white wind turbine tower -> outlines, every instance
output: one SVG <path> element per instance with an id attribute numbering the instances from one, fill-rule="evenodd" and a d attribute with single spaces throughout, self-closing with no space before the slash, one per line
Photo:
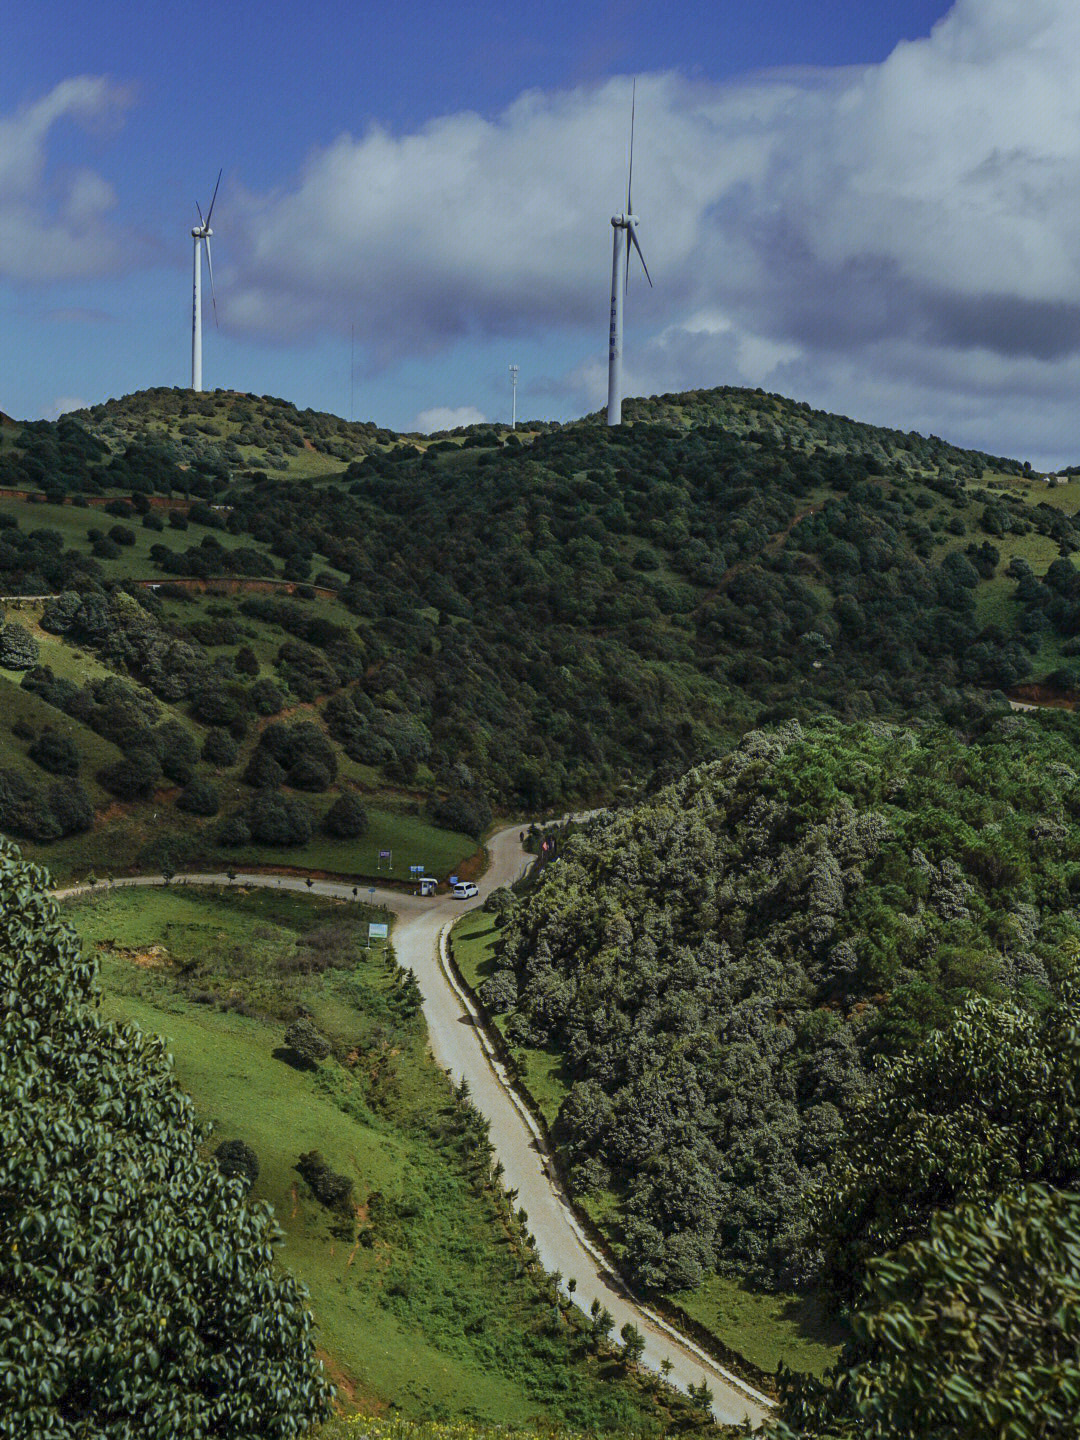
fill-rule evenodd
<path id="1" fill-rule="evenodd" d="M 202 330 L 201 307 L 201 242 L 206 241 L 206 251 L 215 320 L 217 324 L 216 297 L 214 292 L 210 238 L 213 232 L 210 227 L 210 221 L 220 182 L 222 170 L 219 174 L 205 220 L 197 201 L 195 201 L 201 224 L 190 231 L 194 241 L 192 342 L 192 375 L 191 388 L 197 392 L 202 391 Z"/>
<path id="2" fill-rule="evenodd" d="M 652 283 L 637 236 L 637 217 L 632 214 L 631 198 L 634 122 L 636 107 L 636 79 L 633 94 L 626 212 L 612 217 L 613 235 L 613 256 L 609 348 L 609 372 L 607 422 L 609 426 L 621 425 L 623 324 L 624 303 L 629 274 L 629 243 L 637 252 L 650 287 Z"/>

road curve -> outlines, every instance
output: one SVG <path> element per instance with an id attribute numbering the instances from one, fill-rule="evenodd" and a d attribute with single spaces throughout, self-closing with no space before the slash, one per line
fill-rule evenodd
<path id="1" fill-rule="evenodd" d="M 757 1427 L 770 1413 L 769 1398 L 749 1386 L 634 1299 L 582 1231 L 567 1197 L 554 1179 L 538 1130 L 492 1053 L 464 995 L 455 986 L 439 953 L 450 925 L 463 911 L 481 903 L 492 889 L 516 880 L 531 857 L 521 848 L 517 825 L 498 832 L 487 841 L 491 862 L 472 903 L 445 897 L 428 898 L 357 884 L 237 871 L 233 882 L 226 873 L 191 873 L 174 876 L 171 884 L 241 885 L 288 889 L 348 900 L 356 898 L 389 909 L 398 918 L 392 936 L 399 965 L 414 970 L 421 992 L 432 1052 L 438 1064 L 458 1080 L 467 1079 L 473 1102 L 489 1122 L 492 1145 L 504 1168 L 503 1183 L 516 1191 L 544 1267 L 576 1282 L 574 1301 L 587 1310 L 595 1299 L 613 1315 L 615 1335 L 626 1322 L 637 1325 L 645 1340 L 643 1363 L 655 1370 L 670 1361 L 669 1381 L 684 1389 L 705 1379 L 714 1395 L 713 1414 L 721 1423 L 736 1424 L 747 1418 Z M 97 888 L 164 884 L 162 876 L 139 876 L 98 883 Z M 55 891 L 58 900 L 89 892 L 91 886 L 79 885 Z"/>

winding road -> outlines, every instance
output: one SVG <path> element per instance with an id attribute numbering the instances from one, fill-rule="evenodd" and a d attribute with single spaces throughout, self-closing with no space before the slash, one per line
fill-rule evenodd
<path id="1" fill-rule="evenodd" d="M 487 842 L 491 862 L 474 901 L 463 902 L 447 897 L 424 898 L 379 888 L 372 895 L 364 882 L 350 883 L 238 872 L 233 883 L 225 873 L 193 873 L 174 876 L 171 884 L 242 885 L 299 890 L 331 898 L 360 899 L 386 908 L 396 916 L 393 941 L 399 965 L 414 970 L 420 987 L 433 1056 L 457 1080 L 466 1078 L 473 1102 L 489 1122 L 492 1145 L 504 1168 L 503 1184 L 517 1191 L 517 1203 L 528 1213 L 528 1225 L 545 1269 L 577 1281 L 574 1301 L 587 1310 L 595 1299 L 613 1315 L 615 1335 L 626 1322 L 637 1326 L 645 1339 L 644 1364 L 657 1371 L 669 1362 L 668 1380 L 682 1389 L 705 1380 L 714 1394 L 713 1414 L 721 1423 L 763 1423 L 771 1407 L 769 1401 L 635 1299 L 582 1231 L 568 1199 L 555 1179 L 538 1129 L 495 1058 L 469 1002 L 451 977 L 445 954 L 446 935 L 454 919 L 483 900 L 493 888 L 515 881 L 530 858 L 520 845 L 518 825 L 496 833 Z M 162 885 L 161 876 L 120 878 L 108 883 L 117 886 Z M 59 900 L 89 891 L 83 884 L 54 892 Z"/>

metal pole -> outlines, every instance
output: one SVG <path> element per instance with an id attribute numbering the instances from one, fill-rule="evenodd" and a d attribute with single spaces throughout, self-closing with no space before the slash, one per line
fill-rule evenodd
<path id="1" fill-rule="evenodd" d="M 192 390 L 198 392 L 202 390 L 202 344 L 201 321 L 201 239 L 197 234 L 194 239 L 193 319 L 192 340 Z"/>
<path id="2" fill-rule="evenodd" d="M 512 363 L 509 367 L 512 385 L 512 430 L 516 430 L 516 392 L 518 380 L 519 366 Z"/>
<path id="3" fill-rule="evenodd" d="M 609 376 L 607 422 L 609 426 L 621 425 L 622 382 L 621 367 L 623 340 L 623 305 L 625 282 L 627 234 L 625 216 L 612 216 L 613 236 L 613 260 L 609 344 Z"/>

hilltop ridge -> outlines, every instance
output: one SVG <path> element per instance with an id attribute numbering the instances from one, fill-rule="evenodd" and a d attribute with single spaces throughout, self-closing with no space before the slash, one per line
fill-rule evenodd
<path id="1" fill-rule="evenodd" d="M 165 809 L 176 863 L 220 859 L 221 845 L 246 864 L 282 845 L 335 869 L 335 846 L 316 837 L 334 803 L 352 796 L 382 812 L 419 811 L 460 835 L 481 833 L 492 809 L 536 810 L 627 793 L 717 754 L 750 726 L 795 716 L 969 717 L 1005 704 L 1001 691 L 1027 681 L 1079 692 L 1080 576 L 1068 557 L 1080 547 L 1076 482 L 1049 486 L 1016 462 L 820 413 L 781 397 L 726 388 L 628 403 L 634 422 L 615 431 L 589 420 L 509 431 L 482 424 L 439 437 L 410 437 L 228 392 L 151 391 L 55 422 L 30 422 L 0 438 L 0 547 L 0 594 L 20 608 L 0 683 L 27 733 L 4 740 L 4 760 L 26 785 L 0 808 L 0 822 L 24 838 L 55 842 L 71 818 L 45 820 L 41 768 L 33 757 L 43 729 L 62 723 L 83 759 L 84 800 L 123 839 L 108 850 L 129 864 L 147 847 L 141 807 Z M 161 780 L 167 756 L 154 728 L 168 724 L 190 734 L 193 758 L 177 783 L 200 782 L 184 799 Z M 123 724 L 101 697 L 108 692 L 132 708 Z M 278 798 L 265 816 L 256 803 L 267 785 Z M 247 849 L 253 825 L 273 848 Z"/>

